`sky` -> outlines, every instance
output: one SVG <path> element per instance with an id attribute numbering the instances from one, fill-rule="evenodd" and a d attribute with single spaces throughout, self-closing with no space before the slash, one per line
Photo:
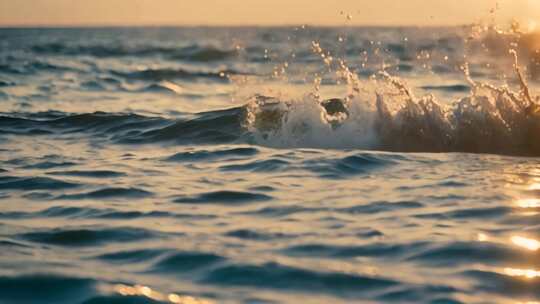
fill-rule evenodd
<path id="1" fill-rule="evenodd" d="M 499 22 L 507 22 L 513 18 L 528 21 L 538 20 L 540 25 L 540 0 L 314 0 L 0 0 L 0 26 L 28 26 L 37 25 L 60 26 L 95 25 L 289 25 L 293 24 L 326 25 L 437 25 L 468 24 L 482 20 L 486 21 L 495 16 Z M 346 14 L 351 15 L 352 19 L 347 21 Z"/>

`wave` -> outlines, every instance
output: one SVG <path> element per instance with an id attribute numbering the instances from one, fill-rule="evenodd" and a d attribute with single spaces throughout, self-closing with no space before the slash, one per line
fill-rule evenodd
<path id="1" fill-rule="evenodd" d="M 240 172 L 244 171 L 245 172 L 282 172 L 288 169 L 292 169 L 289 162 L 285 160 L 273 158 L 268 159 L 251 161 L 247 163 L 240 164 L 224 165 L 219 168 L 220 170 L 225 172 L 229 171 L 233 172 L 235 171 Z"/>
<path id="2" fill-rule="evenodd" d="M 254 287 L 270 289 L 289 290 L 293 291 L 326 292 L 331 294 L 348 295 L 359 294 L 363 291 L 370 290 L 382 291 L 386 289 L 400 285 L 400 283 L 389 279 L 334 272 L 322 272 L 292 267 L 275 263 L 268 263 L 260 265 L 233 265 L 223 266 L 208 273 L 203 280 L 204 283 L 227 286 Z"/>
<path id="3" fill-rule="evenodd" d="M 458 264 L 462 265 L 466 263 L 472 264 L 477 263 L 488 263 L 496 265 L 501 265 L 505 263 L 518 260 L 523 261 L 528 261 L 528 255 L 519 252 L 507 247 L 492 243 L 468 242 L 456 242 L 437 246 L 433 246 L 419 253 L 413 255 L 407 260 L 434 265 L 454 265 Z"/>
<path id="4" fill-rule="evenodd" d="M 2 127 L 4 134 L 27 135 L 47 135 L 73 133 L 89 133 L 105 135 L 116 135 L 125 133 L 132 134 L 153 128 L 171 123 L 169 120 L 158 117 L 148 117 L 135 114 L 111 113 L 99 112 L 79 114 L 74 114 L 58 112 L 43 112 L 41 113 L 14 113 L 0 114 L 0 127 Z"/>
<path id="5" fill-rule="evenodd" d="M 245 109 L 241 107 L 224 110 L 213 111 L 200 113 L 191 118 L 178 120 L 162 128 L 157 128 L 132 136 L 122 138 L 119 142 L 135 144 L 139 143 L 158 142 L 168 141 L 180 144 L 195 144 L 212 143 L 216 144 L 223 143 L 232 143 L 240 140 L 245 132 L 242 125 Z"/>
<path id="6" fill-rule="evenodd" d="M 22 167 L 22 168 L 27 169 L 45 169 L 43 170 L 55 168 L 69 167 L 77 165 L 77 163 L 76 162 L 68 161 L 41 161 L 43 162 L 38 162 L 33 164 L 29 164 Z"/>
<path id="7" fill-rule="evenodd" d="M 540 98 L 531 94 L 517 63 L 516 56 L 516 73 L 521 89 L 516 92 L 506 86 L 497 87 L 486 83 L 475 82 L 466 74 L 467 85 L 435 86 L 430 88 L 460 92 L 469 89 L 470 94 L 449 104 L 440 102 L 431 95 L 418 98 L 403 81 L 384 72 L 368 80 L 361 80 L 344 65 L 339 72 L 347 82 L 347 96 L 322 99 L 317 89 L 299 98 L 286 98 L 287 94 L 281 94 L 277 97 L 255 94 L 248 98 L 244 106 L 221 110 L 193 114 L 177 120 L 131 114 L 105 113 L 101 112 L 73 115 L 62 113 L 46 113 L 29 115 L 8 113 L 0 116 L 0 125 L 6 134 L 29 135 L 50 135 L 74 132 L 97 134 L 108 137 L 119 144 L 142 144 L 168 141 L 179 144 L 252 144 L 281 148 L 317 148 L 377 150 L 399 152 L 451 152 L 486 153 L 527 156 L 540 156 L 540 144 L 536 137 L 540 130 Z M 185 76 L 184 70 L 146 70 L 122 75 L 128 78 L 160 81 L 164 79 Z M 333 167 L 340 175 L 349 172 L 355 174 L 367 169 L 364 161 L 377 163 L 377 159 L 357 159 L 353 157 L 338 161 Z M 224 171 L 266 170 L 288 164 L 279 158 L 272 164 L 235 164 L 221 169 Z M 200 77 L 222 77 L 218 75 L 201 73 Z M 178 154 L 177 158 L 188 157 Z"/>
<path id="8" fill-rule="evenodd" d="M 16 276 L 0 276 L 0 302 L 7 303 L 78 303 L 84 300 L 88 297 L 97 293 L 97 281 L 92 279 L 69 276 L 48 274 L 41 274 L 28 274 Z"/>
<path id="9" fill-rule="evenodd" d="M 411 252 L 415 252 L 427 245 L 427 241 L 426 243 L 396 244 L 383 244 L 377 243 L 361 246 L 336 246 L 321 244 L 313 244 L 297 245 L 283 249 L 287 254 L 293 256 L 322 257 L 350 258 L 365 257 L 373 257 L 384 258 L 390 256 L 396 256 L 405 255 Z"/>
<path id="10" fill-rule="evenodd" d="M 104 45 L 84 45 L 55 42 L 36 45 L 31 47 L 31 51 L 37 54 L 44 55 L 79 56 L 91 56 L 99 58 L 159 56 L 170 59 L 195 62 L 199 62 L 220 61 L 232 58 L 238 53 L 233 49 L 224 49 L 213 46 L 193 45 L 182 47 L 174 47 L 143 45 L 139 46 L 119 45 L 114 46 Z"/>
<path id="11" fill-rule="evenodd" d="M 25 191 L 33 190 L 52 190 L 67 189 L 74 188 L 79 186 L 79 184 L 43 177 L 24 177 L 4 176 L 0 176 L 0 190 L 27 190 Z"/>
<path id="12" fill-rule="evenodd" d="M 4 87 L 13 86 L 15 85 L 15 83 L 7 80 L 4 80 L 0 79 L 0 87 Z"/>
<path id="13" fill-rule="evenodd" d="M 192 45 L 181 49 L 171 56 L 171 58 L 180 60 L 200 62 L 216 61 L 220 61 L 232 58 L 237 55 L 237 50 L 223 49 L 207 46 Z"/>
<path id="14" fill-rule="evenodd" d="M 122 79 L 126 81 L 141 81 L 152 82 L 145 88 L 140 90 L 144 92 L 161 92 L 165 91 L 178 93 L 171 81 L 178 80 L 190 82 L 203 80 L 224 83 L 229 82 L 229 76 L 244 75 L 251 75 L 248 73 L 228 68 L 220 68 L 220 69 L 208 67 L 190 68 L 150 68 L 133 70 L 101 68 L 93 65 L 90 61 L 81 63 L 74 61 L 68 61 L 62 62 L 57 59 L 35 59 L 23 57 L 14 59 L 12 62 L 0 63 L 0 76 L 5 75 L 9 77 L 20 77 L 32 75 L 49 75 L 54 74 L 63 75 L 67 73 L 77 73 L 83 76 L 94 75 L 94 79 L 82 81 L 79 88 L 89 91 L 103 91 L 112 88 L 130 91 L 124 87 Z M 17 86 L 17 83 L 0 79 L 0 88 Z M 39 88 L 48 93 L 55 88 L 46 85 Z M 4 99 L 8 97 L 7 93 Z"/>
<path id="15" fill-rule="evenodd" d="M 80 200 L 89 199 L 93 200 L 100 199 L 126 198 L 133 199 L 143 198 L 148 197 L 153 195 L 153 193 L 140 189 L 136 188 L 105 188 L 94 191 L 82 193 L 70 194 L 65 194 L 58 197 L 57 199 L 62 200 Z"/>
<path id="16" fill-rule="evenodd" d="M 139 71 L 129 72 L 109 71 L 114 75 L 130 80 L 138 80 L 159 82 L 182 79 L 180 80 L 189 80 L 206 79 L 215 81 L 228 82 L 227 75 L 236 75 L 241 73 L 233 70 L 222 70 L 213 72 L 195 71 L 190 71 L 183 69 L 176 69 L 164 68 L 162 69 L 147 69 Z M 162 87 L 156 89 L 163 89 L 163 85 Z"/>
<path id="17" fill-rule="evenodd" d="M 31 232 L 20 234 L 19 237 L 27 241 L 44 244 L 70 247 L 93 246 L 101 245 L 106 243 L 115 242 L 140 241 L 159 236 L 159 233 L 148 230 L 136 228 L 122 227 L 117 227 L 115 228 L 103 228 L 99 229 L 91 228 L 58 229 L 42 231 Z"/>
<path id="18" fill-rule="evenodd" d="M 519 297 L 527 296 L 531 298 L 536 298 L 540 297 L 540 292 L 536 286 L 536 280 L 524 280 L 523 278 L 513 277 L 499 271 L 489 270 L 468 270 L 461 273 L 466 277 L 474 279 L 478 281 L 477 288 L 479 290 L 489 292 L 506 296 L 511 295 Z M 504 269 L 507 271 L 512 271 L 512 269 Z"/>
<path id="19" fill-rule="evenodd" d="M 114 252 L 102 254 L 94 258 L 101 260 L 111 263 L 127 263 L 125 262 L 133 263 L 142 262 L 154 259 L 168 252 L 168 249 L 137 249 L 133 250 L 115 251 Z"/>
<path id="20" fill-rule="evenodd" d="M 225 236 L 236 238 L 244 240 L 257 241 L 272 241 L 270 240 L 289 238 L 297 237 L 298 235 L 287 234 L 279 232 L 266 232 L 248 229 L 242 229 L 238 230 L 228 231 Z"/>
<path id="21" fill-rule="evenodd" d="M 93 178 L 109 178 L 126 176 L 126 174 L 122 172 L 120 172 L 109 170 L 75 170 L 71 171 L 60 171 L 48 172 L 47 175 L 68 176 L 80 177 Z"/>
<path id="22" fill-rule="evenodd" d="M 187 272 L 194 271 L 199 269 L 208 267 L 215 264 L 220 263 L 226 260 L 226 258 L 222 256 L 210 253 L 196 252 L 176 252 L 167 256 L 158 261 L 152 268 L 152 272 L 167 273 L 175 273 L 179 275 L 185 274 Z"/>
<path id="23" fill-rule="evenodd" d="M 243 108 L 231 108 L 233 109 L 206 112 L 197 114 L 188 115 L 183 119 L 174 120 L 160 117 L 152 117 L 133 114 L 94 112 L 96 113 L 75 114 L 55 112 L 31 113 L 6 113 L 0 114 L 0 127 L 5 135 L 48 136 L 77 133 L 108 138 L 113 142 L 124 144 L 144 144 L 171 141 L 179 144 L 198 143 L 228 143 L 239 139 L 240 135 L 244 132 L 242 128 Z M 61 166 L 65 164 L 52 165 L 41 164 L 40 167 L 46 166 L 50 168 Z"/>
<path id="24" fill-rule="evenodd" d="M 75 67 L 54 62 L 47 60 L 40 59 L 38 60 L 30 58 L 26 58 L 25 60 L 19 60 L 15 59 L 11 62 L 7 63 L 0 63 L 0 74 L 14 75 L 16 76 L 33 75 L 42 72 L 52 73 L 75 72 L 80 72 L 81 70 Z M 0 81 L 0 87 L 14 86 L 16 84 L 14 82 L 6 81 Z"/>
<path id="25" fill-rule="evenodd" d="M 10 97 L 7 93 L 0 91 L 0 100 L 9 100 L 10 98 Z"/>
<path id="26" fill-rule="evenodd" d="M 100 304 L 105 303 L 126 304 L 134 304 L 132 303 L 141 304 L 166 304 L 171 302 L 158 301 L 147 297 L 143 295 L 104 295 L 100 296 L 96 296 L 88 299 L 80 304 Z"/>
<path id="27" fill-rule="evenodd" d="M 57 206 L 34 212 L 0 212 L 0 218 L 5 219 L 13 219 L 34 218 L 45 217 L 50 218 L 59 217 L 63 217 L 71 219 L 125 219 L 148 218 L 176 217 L 181 218 L 189 217 L 192 215 L 181 215 L 172 213 L 157 211 L 144 212 L 136 211 L 124 211 L 111 208 L 107 208 L 99 209 L 87 207 L 66 207 Z M 193 218 L 197 218 L 197 216 L 193 214 Z"/>
<path id="28" fill-rule="evenodd" d="M 385 72 L 380 72 L 377 77 L 367 81 L 362 81 L 344 65 L 340 71 L 348 84 L 348 95 L 342 98 L 320 99 L 317 89 L 301 98 L 287 100 L 271 96 L 255 95 L 250 99 L 247 106 L 246 125 L 257 144 L 275 147 L 300 147 L 379 150 L 401 152 L 460 152 L 536 156 L 540 155 L 540 145 L 535 135 L 540 131 L 540 97 L 532 96 L 517 63 L 516 57 L 516 74 L 520 83 L 520 92 L 514 92 L 507 86 L 499 87 L 473 81 L 466 70 L 466 78 L 470 85 L 470 95 L 447 105 L 438 101 L 431 95 L 417 98 L 405 83 Z M 464 90 L 466 86 L 438 87 L 444 90 L 459 91 Z"/>
<path id="29" fill-rule="evenodd" d="M 205 204 L 212 203 L 238 204 L 258 202 L 263 201 L 267 201 L 272 199 L 272 197 L 264 194 L 257 193 L 236 191 L 225 190 L 223 191 L 218 191 L 202 193 L 194 196 L 186 196 L 175 199 L 175 203 L 184 203 L 188 204 L 193 203 Z"/>
<path id="30" fill-rule="evenodd" d="M 221 149 L 212 151 L 206 150 L 202 150 L 183 152 L 177 153 L 171 156 L 166 158 L 166 161 L 173 162 L 185 162 L 214 161 L 226 159 L 233 159 L 251 157 L 255 156 L 259 153 L 258 149 L 250 147 L 241 147 L 239 148 L 225 149 Z"/>

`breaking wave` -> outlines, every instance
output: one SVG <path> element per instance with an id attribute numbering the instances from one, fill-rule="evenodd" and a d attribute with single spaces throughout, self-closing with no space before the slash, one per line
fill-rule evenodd
<path id="1" fill-rule="evenodd" d="M 282 100 L 265 96 L 253 96 L 247 107 L 246 127 L 250 130 L 256 143 L 276 147 L 302 147 L 348 149 L 354 148 L 406 152 L 457 152 L 488 153 L 518 155 L 540 155 L 540 148 L 536 135 L 540 130 L 540 109 L 537 102 L 538 97 L 533 98 L 524 83 L 520 92 L 515 92 L 507 87 L 495 87 L 487 84 L 473 83 L 470 95 L 462 98 L 447 106 L 440 103 L 432 95 L 416 98 L 408 87 L 398 79 L 382 72 L 380 78 L 374 80 L 347 97 L 322 100 L 312 93 L 298 100 Z"/>
<path id="2" fill-rule="evenodd" d="M 538 104 L 539 97 L 533 96 L 521 76 L 521 88 L 517 92 L 506 86 L 498 87 L 483 83 L 477 83 L 469 78 L 471 89 L 470 94 L 448 105 L 443 104 L 430 95 L 419 98 L 400 80 L 382 71 L 377 77 L 367 81 L 354 80 L 350 85 L 350 94 L 340 98 L 323 99 L 313 92 L 296 99 L 290 99 L 259 95 L 250 96 L 245 106 L 190 115 L 180 119 L 170 119 L 130 114 L 100 113 L 73 115 L 58 112 L 14 116 L 9 114 L 0 117 L 0 125 L 5 127 L 5 134 L 34 135 L 43 135 L 47 136 L 77 132 L 108 137 L 114 142 L 124 144 L 143 144 L 169 141 L 177 144 L 208 143 L 246 143 L 281 148 L 318 148 L 379 150 L 401 152 L 460 152 L 534 156 L 540 155 L 540 147 L 536 135 L 540 130 L 540 108 Z"/>
<path id="3" fill-rule="evenodd" d="M 284 148 L 296 147 L 379 150 L 401 152 L 454 152 L 485 153 L 530 156 L 540 156 L 540 147 L 536 135 L 540 130 L 540 96 L 532 95 L 518 61 L 518 51 L 508 50 L 514 59 L 514 70 L 519 87 L 518 91 L 507 85 L 497 86 L 484 82 L 477 82 L 471 78 L 467 62 L 461 67 L 468 84 L 442 88 L 455 92 L 471 91 L 468 95 L 450 103 L 441 102 L 432 95 L 417 97 L 405 82 L 383 70 L 366 80 L 360 79 L 357 73 L 351 71 L 344 60 L 335 59 L 314 41 L 313 50 L 337 76 L 337 83 L 346 83 L 346 95 L 335 98 L 322 98 L 320 91 L 323 78 L 319 77 L 314 80 L 315 89 L 299 98 L 283 98 L 287 94 L 266 95 L 254 94 L 246 106 L 247 111 L 245 127 L 249 130 L 257 144 Z"/>
<path id="4" fill-rule="evenodd" d="M 111 67 L 107 72 L 117 84 L 123 82 L 144 81 L 153 83 L 133 92 L 177 94 L 181 88 L 170 81 L 198 81 L 202 79 L 235 84 L 243 81 L 237 90 L 247 89 L 251 92 L 240 99 L 242 106 L 221 110 L 182 115 L 182 118 L 151 117 L 129 113 L 92 113 L 72 114 L 52 111 L 34 114 L 14 113 L 0 113 L 0 126 L 3 134 L 40 136 L 53 136 L 76 132 L 109 138 L 113 142 L 123 144 L 143 144 L 161 142 L 170 142 L 182 145 L 187 144 L 245 143 L 280 148 L 315 148 L 379 150 L 399 152 L 462 152 L 533 156 L 540 155 L 540 144 L 535 136 L 540 130 L 540 97 L 531 93 L 517 58 L 522 56 L 529 62 L 533 56 L 517 46 L 537 41 L 525 35 L 521 44 L 512 44 L 520 40 L 513 34 L 488 32 L 468 43 L 470 49 L 488 45 L 491 52 L 508 56 L 508 46 L 516 46 L 516 51 L 511 50 L 518 87 L 490 84 L 487 80 L 475 81 L 478 71 L 470 73 L 466 62 L 462 67 L 467 83 L 439 85 L 424 84 L 420 89 L 464 96 L 452 102 L 442 101 L 431 95 L 417 97 L 405 81 L 389 73 L 383 66 L 378 73 L 370 67 L 363 70 L 348 66 L 346 61 L 324 50 L 319 42 L 313 41 L 311 50 L 298 55 L 298 63 L 303 64 L 305 59 L 320 60 L 325 72 L 315 74 L 314 87 L 294 96 L 287 88 L 288 84 L 297 85 L 294 73 L 286 76 L 288 63 L 278 64 L 269 78 L 238 72 L 235 67 L 222 67 L 204 70 L 196 69 L 152 67 L 119 71 Z M 126 46 L 119 48 L 112 46 L 83 47 L 57 43 L 34 45 L 31 50 L 36 53 L 67 55 L 85 54 L 95 56 L 137 56 L 166 54 L 181 59 L 208 61 L 218 60 L 234 55 L 232 51 L 194 45 L 179 49 L 147 46 L 143 49 Z M 46 69 L 62 71 L 62 66 L 32 61 L 11 72 Z M 327 84 L 344 89 L 342 93 L 323 94 L 321 87 Z M 406 57 L 404 46 L 388 46 L 390 53 L 398 53 Z M 99 83 L 90 81 L 83 84 L 87 88 L 102 90 Z M 277 83 L 278 90 L 264 90 Z M 440 40 L 438 44 L 451 45 L 450 41 Z M 2 81 L 0 86 L 9 86 L 12 82 Z M 251 86 L 250 79 L 257 79 L 257 85 Z M 304 78 L 302 85 L 310 82 Z M 348 55 L 352 50 L 345 49 Z"/>

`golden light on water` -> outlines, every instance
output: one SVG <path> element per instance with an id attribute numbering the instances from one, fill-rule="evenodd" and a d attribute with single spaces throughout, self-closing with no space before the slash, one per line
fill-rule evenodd
<path id="1" fill-rule="evenodd" d="M 214 304 L 207 300 L 200 299 L 190 296 L 183 296 L 176 294 L 172 293 L 167 295 L 154 290 L 147 286 L 139 285 L 131 286 L 120 284 L 115 286 L 114 290 L 121 295 L 126 296 L 143 296 L 156 301 L 165 302 L 169 302 L 175 304 Z"/>
<path id="2" fill-rule="evenodd" d="M 521 208 L 540 208 L 540 199 L 534 198 L 529 198 L 525 199 L 521 199 L 516 202 L 517 206 Z"/>
<path id="3" fill-rule="evenodd" d="M 522 247 L 531 251 L 537 251 L 540 247 L 540 242 L 537 240 L 523 237 L 519 236 L 513 236 L 511 239 L 512 243 L 518 246 Z"/>
<path id="4" fill-rule="evenodd" d="M 528 32 L 532 32 L 536 31 L 537 27 L 537 22 L 534 20 L 529 20 L 528 23 Z"/>
<path id="5" fill-rule="evenodd" d="M 536 240 L 536 239 L 524 237 L 522 236 L 512 236 L 510 239 L 511 243 L 515 245 L 531 251 L 538 251 L 540 248 L 540 241 Z M 487 234 L 483 233 L 478 233 L 477 236 L 477 241 L 482 242 L 486 242 L 490 241 L 490 237 Z"/>
<path id="6" fill-rule="evenodd" d="M 489 238 L 488 235 L 487 235 L 483 233 L 479 233 L 477 236 L 477 240 L 480 242 L 484 242 L 488 241 Z"/>
<path id="7" fill-rule="evenodd" d="M 522 277 L 528 279 L 535 279 L 539 277 L 540 277 L 540 271 L 531 269 L 525 269 L 509 268 L 505 268 L 504 270 L 504 274 L 505 274 L 512 277 Z"/>
<path id="8" fill-rule="evenodd" d="M 528 186 L 528 190 L 540 190 L 540 183 L 535 183 L 537 182 L 533 183 Z"/>

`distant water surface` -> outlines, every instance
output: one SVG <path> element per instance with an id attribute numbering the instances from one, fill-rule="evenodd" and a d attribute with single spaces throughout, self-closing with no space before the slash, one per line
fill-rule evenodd
<path id="1" fill-rule="evenodd" d="M 540 301 L 540 154 L 536 56 L 531 44 L 537 38 L 468 27 L 436 28 L 317 28 L 300 26 L 277 28 L 112 28 L 90 29 L 0 29 L 0 303 L 434 303 L 535 303 Z M 519 62 L 515 70 L 512 47 Z"/>

